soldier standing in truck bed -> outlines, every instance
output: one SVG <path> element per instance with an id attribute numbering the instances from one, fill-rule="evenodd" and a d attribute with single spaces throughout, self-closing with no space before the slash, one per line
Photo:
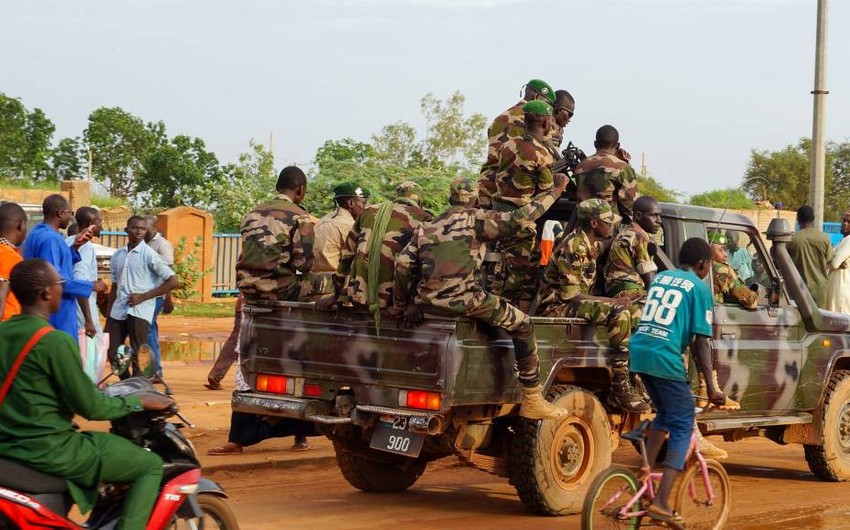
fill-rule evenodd
<path id="1" fill-rule="evenodd" d="M 555 99 L 550 130 L 546 135 L 543 142 L 555 159 L 561 158 L 560 148 L 563 140 L 564 129 L 574 115 L 575 109 L 575 101 L 572 95 L 567 90 L 555 90 Z"/>
<path id="2" fill-rule="evenodd" d="M 555 92 L 549 84 L 539 79 L 532 79 L 525 85 L 523 99 L 496 117 L 488 129 L 488 153 L 487 158 L 480 171 L 478 183 L 478 207 L 486 209 L 490 209 L 492 205 L 491 198 L 495 190 L 495 175 L 498 170 L 499 158 L 499 152 L 502 144 L 512 138 L 520 136 L 525 132 L 525 114 L 522 108 L 526 103 L 537 100 L 545 102 L 550 105 L 554 105 L 556 101 Z"/>
<path id="3" fill-rule="evenodd" d="M 638 195 L 638 184 L 635 172 L 629 163 L 630 157 L 628 153 L 620 147 L 618 130 L 610 125 L 604 125 L 597 130 L 595 143 L 596 153 L 583 160 L 575 169 L 575 175 L 577 183 L 577 196 L 579 201 L 593 197 L 602 198 L 593 194 L 588 185 L 588 179 L 592 176 L 601 176 L 611 181 L 614 187 L 614 199 L 617 213 L 623 217 L 625 223 L 631 222 L 631 213 L 634 202 Z"/>
<path id="4" fill-rule="evenodd" d="M 514 233 L 521 225 L 532 223 L 547 211 L 565 189 L 567 181 L 565 175 L 556 175 L 552 187 L 522 207 L 509 212 L 488 211 L 475 208 L 477 193 L 475 180 L 461 177 L 452 182 L 449 208 L 437 218 L 419 226 L 410 242 L 396 259 L 393 315 L 399 317 L 403 312 L 406 322 L 421 324 L 423 311 L 468 317 L 506 330 L 512 337 L 523 397 L 519 415 L 531 419 L 556 419 L 564 416 L 565 411 L 550 404 L 542 396 L 539 381 L 539 361 L 532 323 L 529 316 L 500 297 L 487 292 L 481 286 L 481 269 L 485 243 Z"/>
<path id="5" fill-rule="evenodd" d="M 554 159 L 542 142 L 548 130 L 551 117 L 551 107 L 540 101 L 533 101 L 524 105 L 526 132 L 518 137 L 509 139 L 501 147 L 499 153 L 499 167 L 496 176 L 496 191 L 492 197 L 493 210 L 502 212 L 515 210 L 529 203 L 536 194 L 551 189 L 553 180 L 551 168 Z M 536 292 L 537 264 L 539 260 L 532 257 L 535 251 L 537 231 L 536 225 L 530 222 L 501 242 L 504 254 L 505 279 L 501 295 L 524 311 L 528 311 Z"/>
<path id="6" fill-rule="evenodd" d="M 578 225 L 560 244 L 546 268 L 540 287 L 540 306 L 538 314 L 549 317 L 578 317 L 595 324 L 603 324 L 607 326 L 612 369 L 612 385 L 609 397 L 609 405 L 633 412 L 648 412 L 650 407 L 633 387 L 629 377 L 629 357 L 628 344 L 631 334 L 630 300 L 626 298 L 609 298 L 590 294 L 597 278 L 597 259 L 601 251 L 600 239 L 610 237 L 615 218 L 609 203 L 596 198 L 583 201 L 577 207 Z"/>
<path id="7" fill-rule="evenodd" d="M 416 182 L 406 181 L 397 186 L 395 199 L 390 202 L 367 206 L 358 218 L 348 236 L 341 252 L 340 263 L 334 278 L 335 297 L 323 299 L 320 308 L 325 309 L 337 301 L 344 305 L 350 303 L 359 308 L 369 309 L 374 313 L 392 306 L 392 288 L 395 257 L 399 254 L 411 239 L 416 228 L 420 223 L 431 220 L 433 216 L 421 206 L 424 191 Z M 378 282 L 374 287 L 369 284 L 371 266 L 378 268 L 373 272 Z"/>
<path id="8" fill-rule="evenodd" d="M 247 302 L 259 300 L 275 300 L 296 301 L 301 293 L 304 276 L 309 272 L 313 262 L 313 224 L 308 213 L 299 206 L 305 196 L 307 187 L 306 177 L 302 170 L 294 166 L 288 166 L 280 172 L 276 187 L 278 196 L 255 207 L 246 217 L 241 226 L 242 245 L 241 256 L 236 265 L 238 289 Z"/>

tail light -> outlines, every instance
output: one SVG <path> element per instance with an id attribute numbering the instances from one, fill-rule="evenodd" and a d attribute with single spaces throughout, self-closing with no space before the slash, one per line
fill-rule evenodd
<path id="1" fill-rule="evenodd" d="M 295 387 L 294 378 L 281 375 L 267 374 L 257 374 L 256 385 L 256 391 L 280 394 L 294 394 Z"/>
<path id="2" fill-rule="evenodd" d="M 312 384 L 308 383 L 304 384 L 303 391 L 303 396 L 316 397 L 321 397 L 323 393 L 322 390 L 322 386 L 318 384 Z"/>
<path id="3" fill-rule="evenodd" d="M 438 411 L 441 407 L 441 395 L 438 393 L 419 390 L 400 390 L 399 395 L 399 406 L 409 408 Z"/>

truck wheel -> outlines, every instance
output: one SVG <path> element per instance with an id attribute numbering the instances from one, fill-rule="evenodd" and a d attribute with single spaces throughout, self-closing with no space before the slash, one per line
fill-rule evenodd
<path id="1" fill-rule="evenodd" d="M 522 419 L 518 422 L 512 444 L 510 467 L 511 481 L 526 509 L 531 512 L 546 515 L 566 515 L 580 512 L 587 488 L 596 475 L 609 466 L 611 461 L 611 430 L 605 409 L 599 401 L 591 392 L 575 386 L 557 385 L 550 389 L 547 399 L 558 406 L 569 411 L 571 415 L 559 421 L 533 421 Z"/>
<path id="2" fill-rule="evenodd" d="M 850 481 L 850 371 L 842 370 L 836 370 L 830 379 L 825 399 L 820 411 L 821 437 L 818 445 L 804 445 L 805 456 L 810 469 L 818 478 L 827 481 Z"/>
<path id="3" fill-rule="evenodd" d="M 380 493 L 397 492 L 404 491 L 414 484 L 424 471 L 427 463 L 424 459 L 411 459 L 406 457 L 393 455 L 367 448 L 353 450 L 345 441 L 334 440 L 334 447 L 337 464 L 344 478 L 354 487 L 365 492 Z"/>

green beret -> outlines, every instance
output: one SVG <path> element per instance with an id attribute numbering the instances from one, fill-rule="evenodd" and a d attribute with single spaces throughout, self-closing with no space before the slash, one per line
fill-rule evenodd
<path id="1" fill-rule="evenodd" d="M 551 106 L 542 101 L 538 100 L 534 100 L 527 103 L 525 103 L 521 110 L 527 115 L 552 116 L 552 110 Z"/>
<path id="2" fill-rule="evenodd" d="M 724 245 L 727 243 L 727 239 L 725 235 L 719 231 L 710 230 L 707 234 L 707 239 L 710 244 L 715 244 Z"/>
<path id="3" fill-rule="evenodd" d="M 614 223 L 616 218 L 609 203 L 601 199 L 593 198 L 581 202 L 578 206 L 578 219 L 582 221 L 593 219 L 599 219 L 608 223 Z"/>
<path id="4" fill-rule="evenodd" d="M 356 197 L 367 198 L 371 195 L 368 190 L 359 186 L 356 182 L 348 181 L 337 185 L 332 189 L 335 199 L 349 197 Z"/>
<path id="5" fill-rule="evenodd" d="M 412 201 L 420 205 L 424 193 L 424 191 L 420 185 L 412 181 L 405 181 L 398 185 L 396 189 L 396 197 L 400 199 L 404 198 Z"/>
<path id="6" fill-rule="evenodd" d="M 476 180 L 468 177 L 457 177 L 451 182 L 450 189 L 450 204 L 455 205 L 464 206 L 469 205 L 474 202 L 477 198 L 478 193 Z"/>
<path id="7" fill-rule="evenodd" d="M 556 97 L 555 95 L 555 91 L 549 84 L 542 80 L 538 79 L 532 79 L 525 85 L 534 90 L 538 93 L 542 95 L 554 105 Z"/>

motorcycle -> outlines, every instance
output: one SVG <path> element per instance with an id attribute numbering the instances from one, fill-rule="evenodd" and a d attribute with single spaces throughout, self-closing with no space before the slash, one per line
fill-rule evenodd
<path id="1" fill-rule="evenodd" d="M 217 483 L 201 476 L 201 466 L 194 446 L 179 430 L 184 427 L 194 427 L 179 412 L 176 404 L 163 411 L 145 411 L 135 412 L 111 421 L 111 432 L 128 439 L 138 445 L 159 455 L 164 463 L 162 484 L 147 525 L 146 530 L 209 529 L 238 530 L 238 522 L 225 501 L 227 495 Z M 72 504 L 65 480 L 38 472 L 12 461 L 0 459 L 0 529 L 49 528 L 75 530 L 111 530 L 116 528 L 129 487 L 124 484 L 101 484 L 98 499 L 87 521 L 82 526 L 66 518 Z M 109 396 L 119 397 L 158 392 L 146 377 L 131 377 L 101 390 Z M 165 421 L 176 416 L 181 423 Z"/>

